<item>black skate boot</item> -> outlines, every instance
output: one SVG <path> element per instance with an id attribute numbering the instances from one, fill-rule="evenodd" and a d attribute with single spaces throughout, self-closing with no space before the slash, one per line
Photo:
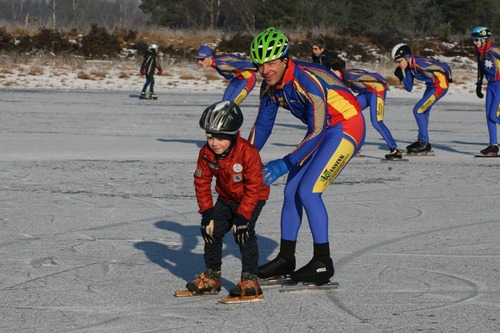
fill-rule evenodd
<path id="1" fill-rule="evenodd" d="M 146 99 L 146 95 L 145 92 L 141 92 L 140 97 L 139 95 L 139 99 Z"/>
<path id="2" fill-rule="evenodd" d="M 389 160 L 402 159 L 403 154 L 402 153 L 399 149 L 395 148 L 391 148 L 390 151 L 390 153 L 385 155 L 385 159 Z"/>
<path id="3" fill-rule="evenodd" d="M 406 147 L 407 151 L 408 152 L 413 149 L 420 146 L 422 142 L 419 140 L 415 141 L 415 142 L 411 144 Z"/>
<path id="4" fill-rule="evenodd" d="M 279 276 L 284 276 L 292 273 L 295 269 L 295 258 L 292 260 L 283 258 L 279 254 L 275 259 L 263 265 L 258 268 L 258 277 L 262 279 Z"/>
<path id="5" fill-rule="evenodd" d="M 411 148 L 407 149 L 407 152 L 410 154 L 429 154 L 432 148 L 430 143 L 426 143 L 424 142 L 418 141 L 419 145 L 418 146 L 414 146 Z"/>
<path id="6" fill-rule="evenodd" d="M 186 284 L 186 288 L 190 291 L 194 293 L 201 294 L 208 292 L 208 293 L 217 294 L 221 289 L 221 273 L 214 271 L 211 269 L 207 269 L 205 273 L 200 273 L 195 280 Z"/>
<path id="7" fill-rule="evenodd" d="M 159 97 L 158 96 L 152 92 L 150 92 L 148 98 L 148 99 L 155 100 Z"/>
<path id="8" fill-rule="evenodd" d="M 262 290 L 259 283 L 257 275 L 246 272 L 242 272 L 241 281 L 235 287 L 230 290 L 230 294 L 232 297 L 251 296 L 262 295 Z"/>
<path id="9" fill-rule="evenodd" d="M 331 258 L 316 258 L 312 257 L 314 258 L 306 265 L 300 269 L 291 274 L 291 279 L 297 283 L 301 282 L 316 283 L 317 286 L 322 285 L 328 283 L 330 279 L 334 274 L 334 269 L 333 262 Z"/>
<path id="10" fill-rule="evenodd" d="M 490 145 L 484 149 L 480 151 L 481 154 L 485 156 L 497 156 L 499 151 L 499 147 L 496 145 Z"/>

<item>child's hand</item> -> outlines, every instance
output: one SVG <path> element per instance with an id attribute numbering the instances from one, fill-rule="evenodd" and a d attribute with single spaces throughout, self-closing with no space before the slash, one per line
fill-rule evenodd
<path id="1" fill-rule="evenodd" d="M 201 213 L 202 215 L 202 219 L 200 228 L 202 236 L 206 244 L 211 244 L 213 241 L 214 223 L 213 216 L 214 212 L 214 208 L 213 207 L 211 208 L 206 210 Z"/>
<path id="2" fill-rule="evenodd" d="M 243 245 L 247 242 L 250 237 L 248 226 L 249 221 L 241 215 L 237 213 L 234 217 L 233 221 L 233 225 L 232 229 L 235 241 L 238 245 Z"/>

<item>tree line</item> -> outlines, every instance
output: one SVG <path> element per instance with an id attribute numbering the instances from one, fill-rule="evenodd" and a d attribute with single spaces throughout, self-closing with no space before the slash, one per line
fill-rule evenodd
<path id="1" fill-rule="evenodd" d="M 485 25 L 491 28 L 494 34 L 500 31 L 500 7 L 497 0 L 470 1 L 466 0 L 365 0 L 361 1 L 339 0 L 0 0 L 0 20 L 6 24 L 28 27 L 33 26 L 44 26 L 52 28 L 71 28 L 84 29 L 96 24 L 110 28 L 137 29 L 145 25 L 161 26 L 176 29 L 218 29 L 223 31 L 251 33 L 272 25 L 285 29 L 295 29 L 311 31 L 317 29 L 324 29 L 352 36 L 363 34 L 387 34 L 392 37 L 397 36 L 431 35 L 436 36 L 465 35 L 476 25 Z"/>

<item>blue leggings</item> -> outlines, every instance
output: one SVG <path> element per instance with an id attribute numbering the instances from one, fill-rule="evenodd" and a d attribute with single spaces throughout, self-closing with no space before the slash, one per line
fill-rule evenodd
<path id="1" fill-rule="evenodd" d="M 223 98 L 224 101 L 233 101 L 237 104 L 241 103 L 255 86 L 255 80 L 245 79 L 241 79 L 233 78 L 230 82 L 225 91 Z"/>
<path id="2" fill-rule="evenodd" d="M 322 194 L 332 181 L 336 178 L 362 145 L 364 140 L 365 126 L 363 117 L 360 112 L 358 115 L 327 129 L 325 137 L 320 146 L 303 165 L 293 167 L 289 172 L 284 192 L 284 201 L 281 214 L 281 239 L 296 241 L 302 220 L 303 209 L 305 210 L 313 237 L 314 243 L 328 243 L 328 214 L 322 198 Z"/>
<path id="3" fill-rule="evenodd" d="M 500 125 L 500 81 L 495 82 L 489 82 L 487 86 L 486 93 L 486 116 L 487 124 L 489 135 L 489 141 L 492 146 L 498 144 L 497 133 L 497 124 Z"/>
<path id="4" fill-rule="evenodd" d="M 430 111 L 433 105 L 439 100 L 447 93 L 448 89 L 439 88 L 433 87 L 427 87 L 424 93 L 423 98 L 414 106 L 413 112 L 418 128 L 418 133 L 417 140 L 428 143 L 429 142 L 428 127 L 429 123 Z"/>
<path id="5" fill-rule="evenodd" d="M 398 147 L 390 131 L 384 123 L 383 121 L 385 106 L 386 92 L 385 90 L 377 93 L 375 92 L 362 93 L 356 96 L 362 110 L 369 106 L 370 108 L 370 118 L 372 126 L 378 131 L 387 144 L 390 150 Z"/>

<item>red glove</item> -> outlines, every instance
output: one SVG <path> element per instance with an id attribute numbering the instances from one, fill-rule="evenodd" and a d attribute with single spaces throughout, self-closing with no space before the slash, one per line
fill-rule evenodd
<path id="1" fill-rule="evenodd" d="M 143 69 L 140 70 L 140 75 L 143 76 L 145 75 L 145 70 Z"/>
<path id="2" fill-rule="evenodd" d="M 162 70 L 161 68 L 159 69 L 157 74 L 160 76 L 161 76 L 163 71 Z"/>

